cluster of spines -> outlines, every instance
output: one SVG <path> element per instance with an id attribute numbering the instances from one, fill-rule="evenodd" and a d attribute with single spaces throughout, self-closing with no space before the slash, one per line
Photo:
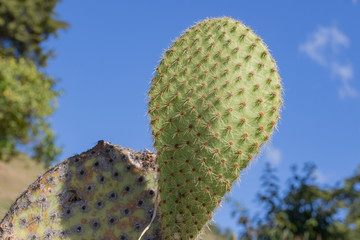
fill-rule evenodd
<path id="1" fill-rule="evenodd" d="M 137 239 L 153 218 L 157 186 L 154 176 L 152 154 L 141 153 L 117 147 L 100 141 L 97 146 L 85 153 L 75 156 L 52 168 L 34 183 L 29 188 L 14 204 L 7 215 L 0 224 L 4 240 L 14 235 L 20 239 L 36 240 L 41 239 L 72 239 L 76 238 L 87 239 L 111 239 L 122 240 Z M 160 239 L 160 228 L 159 223 L 155 221 L 142 239 L 151 240 Z"/>
<path id="2" fill-rule="evenodd" d="M 151 123 L 159 160 L 160 184 L 159 192 L 163 196 L 160 201 L 163 239 L 191 239 L 196 238 L 204 223 L 212 218 L 213 210 L 219 204 L 224 193 L 230 190 L 232 182 L 238 177 L 239 173 L 259 150 L 260 146 L 268 139 L 279 117 L 279 109 L 281 105 L 281 89 L 280 80 L 275 63 L 260 38 L 239 22 L 227 18 L 206 20 L 187 30 L 166 53 L 157 70 L 150 93 L 150 107 Z M 108 157 L 98 159 L 99 152 L 92 150 L 82 156 L 76 156 L 48 173 L 34 185 L 13 206 L 13 214 L 9 213 L 0 226 L 0 234 L 24 234 L 23 228 L 29 230 L 25 237 L 29 239 L 52 239 L 57 237 L 65 239 L 72 234 L 83 237 L 87 236 L 88 228 L 93 230 L 91 237 L 98 236 L 106 221 L 110 228 L 119 224 L 120 218 L 133 216 L 137 219 L 144 219 L 144 212 L 132 211 L 147 205 L 145 212 L 146 221 L 135 221 L 129 231 L 124 231 L 115 238 L 123 240 L 137 235 L 150 220 L 153 213 L 154 199 L 149 206 L 146 197 L 153 199 L 155 188 L 140 192 L 134 197 L 126 198 L 133 189 L 129 184 L 122 186 L 122 182 L 132 182 L 124 177 L 124 171 L 132 172 L 133 165 L 126 164 L 123 169 L 115 169 L 113 164 L 125 162 L 119 156 L 109 155 L 114 154 L 113 146 L 109 146 L 104 150 Z M 136 172 L 135 186 L 147 186 L 149 181 L 154 181 Z M 121 198 L 130 203 L 130 207 L 118 206 L 105 210 L 107 205 L 117 203 Z M 89 214 L 95 210 L 106 215 L 89 219 L 81 218 L 82 214 Z M 28 210 L 45 209 L 45 214 L 34 214 L 28 211 L 24 214 Z M 160 235 L 156 230 L 153 235 L 146 235 L 144 239 L 155 239 Z M 60 230 L 50 227 L 56 224 L 67 227 Z M 108 238 L 113 239 L 114 235 L 104 234 L 104 239 Z M 98 191 L 98 186 L 105 186 L 106 191 Z M 153 229 L 159 227 L 158 223 L 154 223 Z M 120 210 L 120 216 L 112 216 Z M 60 209 L 50 209 L 60 205 Z"/>
<path id="3" fill-rule="evenodd" d="M 213 209 L 219 204 L 224 193 L 230 189 L 233 181 L 237 178 L 239 173 L 258 152 L 263 142 L 267 141 L 279 117 L 279 108 L 281 104 L 281 84 L 275 63 L 261 39 L 240 23 L 229 18 L 206 20 L 188 29 L 166 52 L 157 70 L 157 75 L 153 78 L 150 96 L 149 111 L 160 171 L 160 196 L 171 196 L 161 200 L 163 238 L 174 239 L 195 238 L 199 229 L 212 215 Z M 178 217 L 186 220 L 179 221 Z M 187 226 L 177 228 L 173 226 Z"/>

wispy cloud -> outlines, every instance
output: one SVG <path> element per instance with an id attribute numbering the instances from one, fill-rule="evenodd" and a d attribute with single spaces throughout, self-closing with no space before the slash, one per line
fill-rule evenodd
<path id="1" fill-rule="evenodd" d="M 327 182 L 328 180 L 325 174 L 319 170 L 317 168 L 314 173 L 314 175 L 316 179 L 316 180 L 319 184 L 323 184 Z"/>
<path id="2" fill-rule="evenodd" d="M 352 0 L 352 2 L 355 6 L 357 4 L 357 0 Z"/>
<path id="3" fill-rule="evenodd" d="M 348 98 L 346 97 L 354 98 L 358 96 L 357 90 L 351 86 L 350 82 L 354 79 L 354 71 L 351 63 L 345 63 L 340 61 L 340 56 L 344 49 L 350 47 L 350 41 L 348 37 L 343 33 L 335 26 L 326 27 L 320 26 L 316 31 L 310 34 L 306 42 L 299 45 L 299 50 L 305 54 L 318 64 L 330 70 L 331 76 L 336 79 L 340 80 L 341 85 L 339 89 L 339 96 L 342 98 Z"/>
<path id="4" fill-rule="evenodd" d="M 350 82 L 353 80 L 354 76 L 354 72 L 353 68 L 351 64 L 340 64 L 336 62 L 333 62 L 331 67 L 332 73 L 334 77 L 340 79 L 342 83 L 341 87 L 339 89 L 339 94 L 340 98 L 345 99 L 343 98 L 349 97 L 354 98 L 358 96 L 358 94 L 357 90 L 350 85 Z"/>
<path id="5" fill-rule="evenodd" d="M 303 52 L 309 56 L 313 60 L 320 64 L 325 66 L 329 65 L 329 57 L 332 58 L 334 57 L 330 55 L 334 55 L 340 51 L 342 47 L 349 47 L 349 40 L 346 35 L 339 31 L 336 26 L 328 27 L 329 28 L 320 26 L 317 31 L 311 34 L 306 42 L 301 44 L 299 48 Z"/>
<path id="6" fill-rule="evenodd" d="M 282 158 L 282 154 L 280 150 L 281 149 L 276 148 L 272 146 L 267 146 L 265 150 L 265 157 L 266 161 L 270 162 L 271 164 L 275 166 L 279 164 L 281 162 Z"/>

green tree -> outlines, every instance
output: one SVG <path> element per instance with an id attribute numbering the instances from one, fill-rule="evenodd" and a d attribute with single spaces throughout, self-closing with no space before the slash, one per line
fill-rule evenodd
<path id="1" fill-rule="evenodd" d="M 279 181 L 275 174 L 275 170 L 268 164 L 262 178 L 262 190 L 257 194 L 257 199 L 262 205 L 262 211 L 251 218 L 246 210 L 238 207 L 234 208 L 233 215 L 237 217 L 239 223 L 242 227 L 242 231 L 240 235 L 240 239 L 245 240 L 255 239 L 272 240 L 278 239 L 289 240 L 325 240 L 355 239 L 359 236 L 360 224 L 360 191 L 359 187 L 360 179 L 360 167 L 353 177 L 345 179 L 343 184 L 338 184 L 334 187 L 321 187 L 317 185 L 315 175 L 316 167 L 312 164 L 305 164 L 301 174 L 298 173 L 297 167 L 292 168 L 293 175 L 288 181 L 288 186 L 284 194 L 279 194 Z"/>
<path id="2" fill-rule="evenodd" d="M 51 50 L 46 51 L 41 44 L 52 36 L 56 37 L 59 30 L 64 29 L 69 25 L 65 22 L 59 20 L 55 11 L 55 8 L 59 0 L 0 0 L 0 53 L 4 56 L 26 57 L 32 59 L 38 65 L 45 66 L 49 57 L 53 55 L 53 51 Z"/>
<path id="3" fill-rule="evenodd" d="M 52 160 L 60 153 L 60 149 L 55 146 L 54 141 L 54 135 L 47 122 L 47 117 L 53 113 L 56 102 L 55 102 L 59 92 L 54 89 L 55 81 L 39 71 L 32 61 L 23 59 L 17 59 L 10 57 L 4 58 L 0 57 L 0 159 L 8 159 L 12 156 L 17 153 L 16 148 L 19 144 L 31 144 L 33 147 L 35 159 L 49 165 Z"/>
<path id="4" fill-rule="evenodd" d="M 59 30 L 67 28 L 68 24 L 58 19 L 55 8 L 59 0 L 0 0 L 0 160 L 8 160 L 15 154 L 21 145 L 30 145 L 35 159 L 49 165 L 61 151 L 55 144 L 55 138 L 47 119 L 53 112 L 56 106 L 56 99 L 60 92 L 55 89 L 56 81 L 38 69 L 46 66 L 48 58 L 53 55 L 53 50 L 46 50 L 42 44 L 52 36 L 56 37 Z"/>
<path id="5" fill-rule="evenodd" d="M 339 187 L 334 190 L 334 197 L 338 203 L 339 208 L 346 212 L 346 217 L 342 223 L 341 227 L 349 230 L 348 233 L 349 239 L 355 239 L 359 238 L 360 234 L 360 165 L 356 170 L 354 174 L 348 178 L 347 177 L 344 181 L 343 187 Z"/>

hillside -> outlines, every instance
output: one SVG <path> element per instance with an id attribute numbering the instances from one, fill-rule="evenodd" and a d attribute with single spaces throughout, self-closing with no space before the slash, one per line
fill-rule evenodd
<path id="1" fill-rule="evenodd" d="M 45 171 L 43 165 L 39 164 L 34 161 L 30 160 L 25 154 L 21 154 L 8 163 L 0 162 L 0 219 L 2 219 L 10 206 L 14 202 L 18 195 L 22 193 L 27 187 L 29 185 L 36 180 L 39 175 Z"/>

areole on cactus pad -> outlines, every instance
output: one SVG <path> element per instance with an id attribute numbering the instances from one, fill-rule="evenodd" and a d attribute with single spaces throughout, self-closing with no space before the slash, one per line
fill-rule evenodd
<path id="1" fill-rule="evenodd" d="M 94 239 L 99 240 L 137 240 L 142 235 L 142 240 L 150 240 L 161 239 L 160 232 L 160 225 L 157 220 L 156 209 L 157 182 L 155 180 L 155 168 L 152 154 L 141 151 L 137 152 L 108 143 L 100 140 L 97 145 L 90 150 L 74 156 L 51 168 L 47 171 L 32 184 L 19 196 L 3 219 L 0 219 L 0 240 L 75 240 L 79 239 L 86 240 Z M 142 233 L 152 220 L 155 220 L 144 234 Z"/>
<path id="2" fill-rule="evenodd" d="M 68 239 L 155 240 L 161 239 L 176 240 L 198 239 L 203 227 L 212 217 L 215 208 L 219 205 L 224 194 L 231 189 L 232 183 L 239 177 L 239 173 L 259 151 L 261 145 L 269 139 L 277 123 L 282 102 L 282 88 L 275 61 L 271 57 L 267 48 L 259 37 L 243 24 L 230 18 L 216 18 L 205 20 L 190 28 L 176 40 L 165 53 L 153 79 L 149 95 L 149 113 L 153 130 L 154 145 L 158 155 L 141 151 L 137 152 L 100 141 L 95 147 L 81 154 L 76 155 L 51 168 L 41 176 L 23 193 L 19 196 L 0 223 L 0 239 L 8 240 L 13 239 Z"/>
<path id="3" fill-rule="evenodd" d="M 239 176 L 240 170 L 246 167 L 258 152 L 262 144 L 268 140 L 277 124 L 282 98 L 282 88 L 276 64 L 262 40 L 243 24 L 230 18 L 215 18 L 205 20 L 191 27 L 180 36 L 165 53 L 158 67 L 149 92 L 149 111 L 154 142 L 156 150 L 159 175 L 160 209 L 163 239 L 196 239 L 205 223 L 211 219 L 215 208 L 219 205 L 224 194 L 230 190 L 232 184 Z"/>

